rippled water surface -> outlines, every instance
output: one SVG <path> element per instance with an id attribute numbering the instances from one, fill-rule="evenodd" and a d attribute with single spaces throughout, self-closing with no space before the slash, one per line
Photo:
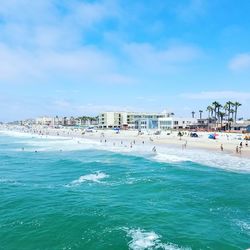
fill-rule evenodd
<path id="1" fill-rule="evenodd" d="M 203 162 L 195 159 L 205 159 L 205 154 L 189 151 L 183 155 L 170 149 L 157 155 L 131 153 L 120 150 L 101 150 L 97 144 L 88 141 L 79 143 L 68 139 L 58 138 L 32 138 L 32 136 L 12 136 L 0 133 L 0 249 L 23 249 L 27 250 L 42 249 L 177 249 L 250 249 L 250 175 L 248 169 L 248 161 L 244 172 L 244 161 L 240 160 L 240 165 L 235 158 L 221 157 L 216 168 L 216 155 L 211 157 L 212 161 Z"/>

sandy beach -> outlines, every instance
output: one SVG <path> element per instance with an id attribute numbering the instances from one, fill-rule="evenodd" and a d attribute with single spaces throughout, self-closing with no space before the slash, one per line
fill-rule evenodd
<path id="1" fill-rule="evenodd" d="M 127 146 L 132 148 L 136 144 L 145 145 L 156 148 L 161 147 L 171 147 L 184 150 L 192 149 L 196 149 L 224 154 L 228 154 L 243 158 L 250 158 L 250 146 L 244 139 L 244 134 L 238 133 L 229 133 L 217 132 L 217 139 L 213 140 L 208 138 L 211 133 L 205 132 L 197 132 L 198 136 L 197 138 L 190 137 L 190 132 L 183 131 L 184 135 L 180 138 L 177 131 L 162 131 L 160 135 L 155 135 L 155 131 L 143 131 L 139 134 L 137 130 L 120 130 L 119 133 L 114 130 L 86 130 L 78 128 L 67 127 L 61 128 L 46 128 L 42 126 L 34 126 L 30 128 L 19 126 L 7 126 L 1 125 L 0 130 L 14 131 L 22 133 L 36 134 L 42 136 L 56 136 L 84 139 L 82 138 L 93 140 L 102 143 L 112 144 L 114 146 L 123 143 Z M 236 148 L 238 146 L 240 152 L 236 153 Z M 242 142 L 242 148 L 240 145 Z"/>

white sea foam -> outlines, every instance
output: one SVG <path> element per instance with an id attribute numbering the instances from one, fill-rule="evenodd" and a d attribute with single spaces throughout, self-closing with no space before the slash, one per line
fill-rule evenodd
<path id="1" fill-rule="evenodd" d="M 250 226 L 249 222 L 244 221 L 240 220 L 236 220 L 235 222 L 238 227 L 240 227 L 241 231 L 246 233 L 250 235 Z"/>
<path id="2" fill-rule="evenodd" d="M 170 154 L 158 153 L 151 159 L 157 160 L 155 161 L 166 162 L 182 162 L 187 161 L 190 159 L 183 157 L 179 156 Z"/>
<path id="3" fill-rule="evenodd" d="M 149 232 L 139 229 L 129 229 L 125 228 L 126 233 L 127 231 L 127 236 L 131 239 L 128 244 L 130 249 L 135 250 L 157 249 L 172 250 L 186 250 L 191 248 L 183 248 L 178 246 L 178 245 L 171 243 L 162 243 L 161 240 L 161 236 L 157 235 L 154 231 Z"/>
<path id="4" fill-rule="evenodd" d="M 218 168 L 230 171 L 243 172 L 250 172 L 250 159 L 231 155 L 214 152 L 209 151 L 192 149 L 184 150 L 173 148 L 163 147 L 165 148 L 159 148 L 156 155 L 152 157 L 152 160 L 169 163 L 174 162 L 179 162 L 190 161 L 204 165 Z"/>
<path id="5" fill-rule="evenodd" d="M 78 179 L 71 182 L 71 185 L 79 185 L 84 182 L 100 182 L 102 179 L 107 178 L 110 176 L 102 172 L 95 172 L 97 173 L 82 176 L 81 175 Z"/>
<path id="6" fill-rule="evenodd" d="M 41 137 L 41 136 L 37 134 L 27 133 L 15 131 L 7 130 L 0 130 L 0 134 L 1 134 L 13 137 L 22 138 L 31 138 L 29 137 L 37 138 Z"/>
<path id="7" fill-rule="evenodd" d="M 188 161 L 212 167 L 218 168 L 229 171 L 242 172 L 250 172 L 250 159 L 236 156 L 228 154 L 224 154 L 220 152 L 209 151 L 193 149 L 187 149 L 183 150 L 179 148 L 170 146 L 156 146 L 157 152 L 156 154 L 152 153 L 152 145 L 136 145 L 132 147 L 134 148 L 127 147 L 103 145 L 101 145 L 96 149 L 103 149 L 115 152 L 128 154 L 141 156 L 149 159 L 154 161 L 170 163 L 179 163 L 183 162 Z"/>
<path id="8" fill-rule="evenodd" d="M 99 144 L 98 142 L 86 139 L 78 139 L 80 140 L 65 138 L 60 139 L 56 138 L 44 139 L 45 138 L 37 140 L 37 139 L 26 140 L 22 140 L 21 143 L 24 144 L 24 147 L 25 151 L 54 151 L 70 151 L 83 150 L 96 148 Z M 21 149 L 17 149 L 18 152 Z M 25 145 L 26 145 L 28 146 L 26 148 Z"/>
<path id="9" fill-rule="evenodd" d="M 243 172 L 250 172 L 250 159 L 242 157 L 243 158 L 227 154 L 223 154 L 219 152 L 191 149 L 187 149 L 183 150 L 177 147 L 156 145 L 157 150 L 157 154 L 152 154 L 152 144 L 140 144 L 136 143 L 131 149 L 129 142 L 124 140 L 122 145 L 117 141 L 111 140 L 106 143 L 100 143 L 97 139 L 74 138 L 51 136 L 42 136 L 12 131 L 3 131 L 1 132 L 16 137 L 23 137 L 22 143 L 28 146 L 24 151 L 69 151 L 93 149 L 101 150 L 105 150 L 113 152 L 135 155 L 141 156 L 156 161 L 170 163 L 177 163 L 187 161 L 191 161 L 197 163 L 230 171 Z M 15 149 L 19 151 L 22 149 Z"/>

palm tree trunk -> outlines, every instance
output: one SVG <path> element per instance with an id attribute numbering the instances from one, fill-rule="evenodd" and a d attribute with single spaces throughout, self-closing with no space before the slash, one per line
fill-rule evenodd
<path id="1" fill-rule="evenodd" d="M 237 109 L 238 109 L 236 105 L 235 110 L 235 121 L 236 123 L 237 115 Z"/>

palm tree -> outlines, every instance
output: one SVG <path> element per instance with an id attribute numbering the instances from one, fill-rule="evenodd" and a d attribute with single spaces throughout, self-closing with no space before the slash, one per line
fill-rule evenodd
<path id="1" fill-rule="evenodd" d="M 213 107 L 212 106 L 208 106 L 207 109 L 209 118 L 208 116 L 209 119 L 212 115 L 213 117 Z"/>
<path id="2" fill-rule="evenodd" d="M 226 114 L 227 113 L 223 112 L 219 111 L 218 115 L 219 115 L 221 124 L 221 128 L 222 130 L 223 123 L 223 119 Z"/>
<path id="3" fill-rule="evenodd" d="M 216 101 L 215 100 L 212 104 L 212 105 L 214 109 L 216 121 L 217 120 L 220 120 L 220 115 L 219 117 L 220 108 L 223 106 L 221 104 Z M 216 127 L 217 125 L 217 121 L 216 122 Z"/>
<path id="4" fill-rule="evenodd" d="M 201 110 L 199 110 L 200 115 L 200 119 L 202 119 L 202 115 L 203 111 Z"/>
<path id="5" fill-rule="evenodd" d="M 229 106 L 227 102 L 224 106 L 225 114 L 226 117 L 227 115 L 227 129 L 229 129 L 229 114 L 230 116 L 229 110 Z"/>
<path id="6" fill-rule="evenodd" d="M 235 123 L 237 119 L 237 115 L 238 109 L 239 107 L 243 105 L 238 102 L 236 102 L 234 103 L 235 111 L 234 109 L 235 113 Z"/>
<path id="7" fill-rule="evenodd" d="M 232 101 L 227 101 L 229 102 L 226 102 L 228 113 L 228 122 L 230 118 L 230 113 L 231 109 L 234 104 Z"/>
<path id="8" fill-rule="evenodd" d="M 216 117 L 217 107 L 219 103 L 215 101 L 212 103 L 212 106 L 215 113 L 215 119 Z"/>
<path id="9" fill-rule="evenodd" d="M 215 100 L 212 104 L 215 114 L 215 118 L 219 118 L 218 114 L 220 106 L 222 105 L 216 101 Z"/>
<path id="10" fill-rule="evenodd" d="M 194 118 L 195 113 L 196 112 L 192 111 L 192 118 Z"/>
<path id="11" fill-rule="evenodd" d="M 231 116 L 230 121 L 234 121 L 234 116 L 235 110 L 232 108 L 230 111 L 230 113 L 232 117 Z"/>
<path id="12" fill-rule="evenodd" d="M 219 103 L 218 102 L 217 109 L 218 118 L 220 118 L 220 110 L 223 106 Z"/>

